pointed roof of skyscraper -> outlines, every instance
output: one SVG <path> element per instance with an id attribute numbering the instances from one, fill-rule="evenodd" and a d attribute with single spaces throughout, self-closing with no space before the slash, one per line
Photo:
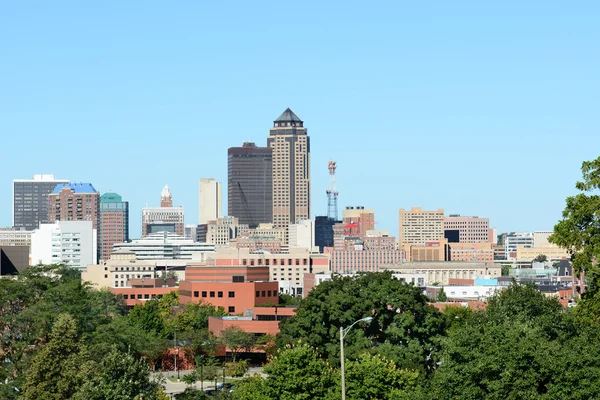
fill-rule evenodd
<path id="1" fill-rule="evenodd" d="M 303 121 L 289 108 L 288 108 L 273 122 L 298 122 L 302 123 Z"/>

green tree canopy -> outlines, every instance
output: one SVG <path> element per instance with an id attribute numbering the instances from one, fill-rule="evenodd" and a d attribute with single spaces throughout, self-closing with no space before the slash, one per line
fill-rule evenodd
<path id="1" fill-rule="evenodd" d="M 432 368 L 435 362 L 433 358 L 440 334 L 444 332 L 444 319 L 436 309 L 427 304 L 427 299 L 418 288 L 408 285 L 393 277 L 390 271 L 385 272 L 361 274 L 353 277 L 334 277 L 331 281 L 320 284 L 304 299 L 298 308 L 295 316 L 281 322 L 277 339 L 280 349 L 300 339 L 313 347 L 334 365 L 339 365 L 339 326 L 347 327 L 356 321 L 367 316 L 372 316 L 373 320 L 369 325 L 362 324 L 356 325 L 347 335 L 345 341 L 347 348 L 346 354 L 349 359 L 354 359 L 367 350 L 394 361 L 400 368 L 427 370 Z"/>
<path id="2" fill-rule="evenodd" d="M 600 295 L 599 285 L 600 269 L 598 265 L 600 258 L 600 196 L 597 192 L 600 188 L 600 157 L 592 161 L 583 162 L 581 169 L 583 180 L 576 183 L 576 187 L 581 193 L 566 198 L 566 206 L 562 214 L 562 219 L 555 225 L 553 234 L 549 237 L 549 241 L 556 244 L 570 252 L 574 270 L 577 275 L 584 272 L 590 290 L 582 295 L 582 300 L 578 305 L 579 312 L 587 317 L 589 321 L 600 323 Z"/>

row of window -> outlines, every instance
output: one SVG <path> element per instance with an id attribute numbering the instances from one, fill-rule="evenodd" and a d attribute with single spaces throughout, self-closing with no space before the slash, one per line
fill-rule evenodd
<path id="1" fill-rule="evenodd" d="M 287 259 L 288 263 L 286 264 L 284 259 L 273 259 L 272 261 L 272 265 L 292 265 L 295 263 L 295 265 L 301 266 L 300 259 L 295 259 L 294 263 L 293 263 L 292 259 Z M 245 265 L 255 266 L 255 260 L 253 259 L 242 259 L 242 265 L 247 266 Z M 268 266 L 271 265 L 271 259 L 264 259 L 264 265 Z M 263 265 L 263 258 L 258 258 L 256 265 Z M 302 259 L 302 265 L 308 265 L 308 259 Z M 279 264 L 278 263 L 279 260 Z"/>
<path id="2" fill-rule="evenodd" d="M 217 296 L 217 297 L 222 299 L 224 294 L 222 290 L 217 292 L 213 291 L 202 291 L 201 293 L 201 297 L 204 298 L 210 297 L 211 298 L 215 298 L 215 292 Z M 228 298 L 235 298 L 235 292 L 233 291 L 229 291 L 228 294 Z M 200 297 L 200 291 L 193 291 L 193 296 L 197 298 Z"/>

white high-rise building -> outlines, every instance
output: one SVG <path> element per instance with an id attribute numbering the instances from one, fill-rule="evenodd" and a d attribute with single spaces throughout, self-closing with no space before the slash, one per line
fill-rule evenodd
<path id="1" fill-rule="evenodd" d="M 92 221 L 56 221 L 55 223 L 49 224 L 40 224 L 40 227 L 33 232 L 31 239 L 31 261 L 33 265 L 42 264 L 63 264 L 71 266 L 75 268 L 85 268 L 88 264 L 97 264 L 97 237 L 96 230 L 92 226 Z"/>
<path id="2" fill-rule="evenodd" d="M 289 225 L 289 248 L 304 248 L 309 249 L 311 252 L 315 246 L 315 225 L 313 220 L 306 219 L 297 222 L 299 223 Z"/>
<path id="3" fill-rule="evenodd" d="M 199 181 L 199 224 L 206 224 L 210 221 L 212 221 L 222 217 L 222 184 L 214 179 L 212 178 L 201 178 Z"/>

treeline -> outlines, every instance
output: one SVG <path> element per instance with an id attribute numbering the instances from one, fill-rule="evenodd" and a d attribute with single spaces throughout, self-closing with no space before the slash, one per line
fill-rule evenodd
<path id="1" fill-rule="evenodd" d="M 221 341 L 208 333 L 208 316 L 227 315 L 222 308 L 217 309 L 211 305 L 194 303 L 180 306 L 177 292 L 169 293 L 159 300 L 153 300 L 137 306 L 129 314 L 122 300 L 107 290 L 94 290 L 82 282 L 79 271 L 60 265 L 30 267 L 19 276 L 0 278 L 0 331 L 2 364 L 0 364 L 0 399 L 157 399 L 166 398 L 159 382 L 152 381 L 149 371 L 163 367 L 163 362 L 171 363 L 165 368 L 173 369 L 173 358 L 167 351 L 175 345 L 193 366 L 195 356 L 206 356 L 205 378 L 216 374 L 217 361 L 211 358 Z M 239 345 L 237 341 L 250 342 L 249 335 L 234 329 L 227 333 L 232 346 Z"/>
<path id="2" fill-rule="evenodd" d="M 582 314 L 563 309 L 556 298 L 545 296 L 531 286 L 513 285 L 490 300 L 486 311 L 473 311 L 461 306 L 447 308 L 442 312 L 427 304 L 427 300 L 419 289 L 396 280 L 390 273 L 372 273 L 353 277 L 335 278 L 316 287 L 300 305 L 295 316 L 280 324 L 281 331 L 277 339 L 278 351 L 266 368 L 267 378 L 253 377 L 239 384 L 232 397 L 239 400 L 310 399 L 341 399 L 339 326 L 345 327 L 366 316 L 374 317 L 371 323 L 356 324 L 345 338 L 346 390 L 348 399 L 597 399 L 600 392 L 600 329 Z"/>

